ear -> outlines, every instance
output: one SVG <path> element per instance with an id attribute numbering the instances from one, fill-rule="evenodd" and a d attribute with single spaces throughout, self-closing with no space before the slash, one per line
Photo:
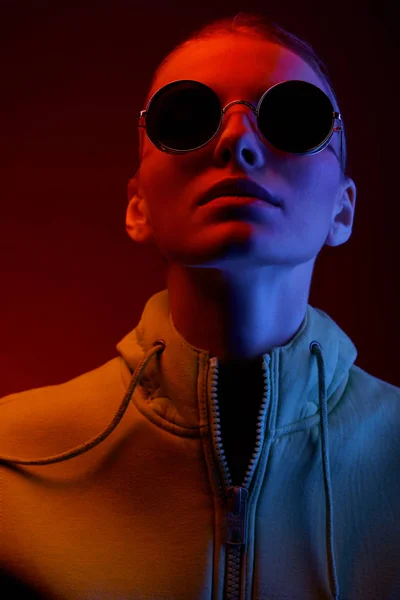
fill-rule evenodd
<path id="1" fill-rule="evenodd" d="M 153 238 L 148 209 L 146 201 L 139 188 L 137 174 L 128 182 L 128 204 L 126 214 L 126 230 L 129 236 L 136 242 L 146 244 L 151 242 Z"/>
<path id="2" fill-rule="evenodd" d="M 351 178 L 346 176 L 345 180 L 341 185 L 337 197 L 333 214 L 331 226 L 327 237 L 325 241 L 325 245 L 334 247 L 345 243 L 351 236 L 354 218 L 357 192 L 355 184 Z"/>

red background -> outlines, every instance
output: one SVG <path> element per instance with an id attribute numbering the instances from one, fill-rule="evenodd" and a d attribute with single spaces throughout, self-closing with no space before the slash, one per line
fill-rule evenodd
<path id="1" fill-rule="evenodd" d="M 3 0 L 0 11 L 0 107 L 1 121 L 0 144 L 1 207 L 0 220 L 1 289 L 0 302 L 0 396 L 30 388 L 60 383 L 96 367 L 116 356 L 115 344 L 138 323 L 145 303 L 152 294 L 165 288 L 164 265 L 156 251 L 136 245 L 125 233 L 126 183 L 136 170 L 138 157 L 136 119 L 155 69 L 169 51 L 196 28 L 216 18 L 235 15 L 239 11 L 265 12 L 281 25 L 311 43 L 327 65 L 347 127 L 350 173 L 358 188 L 354 228 L 349 242 L 339 248 L 324 248 L 316 264 L 309 303 L 326 311 L 353 340 L 359 352 L 356 364 L 376 376 L 399 386 L 399 182 L 399 91 L 398 78 L 399 50 L 395 2 L 357 3 L 341 0 L 330 3 L 317 0 L 266 2 L 220 2 L 198 3 L 153 1 L 148 3 L 96 2 L 17 2 Z"/>

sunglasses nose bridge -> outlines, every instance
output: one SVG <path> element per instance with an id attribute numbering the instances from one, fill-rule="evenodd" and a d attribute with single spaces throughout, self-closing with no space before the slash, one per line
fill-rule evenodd
<path id="1" fill-rule="evenodd" d="M 252 104 L 251 103 L 244 100 L 235 100 L 226 105 L 225 107 L 221 109 L 221 115 L 218 130 L 222 126 L 223 118 L 226 113 L 230 107 L 235 106 L 233 105 L 243 104 L 250 108 L 253 113 L 256 117 L 257 120 L 258 118 L 257 111 L 257 107 Z"/>
<path id="2" fill-rule="evenodd" d="M 250 103 L 244 100 L 236 100 L 231 102 L 227 105 L 221 110 L 221 122 L 223 117 L 231 106 L 239 104 L 243 104 L 249 107 L 256 116 L 257 116 L 257 107 L 255 107 Z"/>

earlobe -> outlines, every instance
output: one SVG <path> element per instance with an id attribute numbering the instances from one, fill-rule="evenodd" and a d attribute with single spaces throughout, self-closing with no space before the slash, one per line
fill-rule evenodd
<path id="1" fill-rule="evenodd" d="M 337 246 L 347 242 L 351 235 L 353 226 L 356 200 L 356 187 L 353 180 L 351 178 L 347 177 L 345 186 L 344 186 L 340 195 L 340 202 L 334 214 L 330 230 L 324 244 L 330 246 Z"/>
<path id="2" fill-rule="evenodd" d="M 144 198 L 140 197 L 136 191 L 133 196 L 129 200 L 126 213 L 126 219 L 125 224 L 128 235 L 135 241 L 141 243 L 150 243 L 153 237 L 149 221 L 146 204 Z"/>
<path id="3" fill-rule="evenodd" d="M 133 235 L 131 234 L 135 231 L 136 221 L 134 214 L 135 213 L 135 209 L 134 204 L 136 199 L 135 195 L 129 200 L 126 212 L 126 218 L 125 222 L 126 226 L 126 230 L 131 237 Z"/>

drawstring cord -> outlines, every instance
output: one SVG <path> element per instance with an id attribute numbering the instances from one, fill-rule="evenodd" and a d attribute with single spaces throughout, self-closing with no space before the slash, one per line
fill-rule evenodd
<path id="1" fill-rule="evenodd" d="M 325 496 L 327 504 L 327 523 L 326 527 L 328 550 L 327 548 L 329 574 L 333 588 L 333 600 L 339 600 L 339 585 L 337 577 L 334 554 L 333 537 L 333 510 L 331 480 L 329 458 L 328 422 L 325 373 L 325 368 L 321 345 L 317 341 L 312 341 L 309 346 L 311 353 L 315 355 L 317 360 L 318 372 L 319 403 L 321 415 L 320 420 L 321 429 L 322 455 L 322 461 L 324 478 Z"/>
<path id="2" fill-rule="evenodd" d="M 152 356 L 161 351 L 163 352 L 165 348 L 165 342 L 161 339 L 157 339 L 148 353 L 137 366 L 134 372 L 128 389 L 112 421 L 105 430 L 90 440 L 73 449 L 56 455 L 51 458 L 34 460 L 22 460 L 10 457 L 6 457 L 0 456 L 0 462 L 11 462 L 15 464 L 32 465 L 40 465 L 51 464 L 61 462 L 77 456 L 93 448 L 107 438 L 118 425 L 127 409 L 135 388 Z"/>

